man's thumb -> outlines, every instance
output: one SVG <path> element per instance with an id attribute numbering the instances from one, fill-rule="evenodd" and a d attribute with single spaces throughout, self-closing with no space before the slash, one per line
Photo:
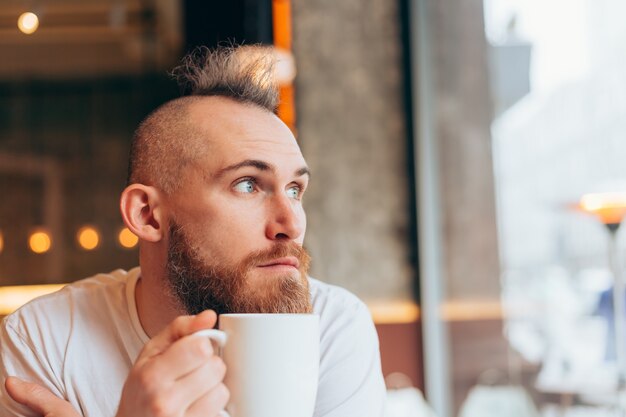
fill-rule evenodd
<path id="1" fill-rule="evenodd" d="M 73 417 L 79 415 L 68 402 L 59 398 L 47 389 L 37 384 L 24 381 L 15 377 L 8 377 L 5 383 L 6 390 L 13 399 L 15 401 L 31 409 L 42 416 L 55 417 Z"/>

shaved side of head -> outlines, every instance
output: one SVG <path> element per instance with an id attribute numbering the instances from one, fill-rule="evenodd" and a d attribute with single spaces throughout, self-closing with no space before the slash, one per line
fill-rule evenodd
<path id="1" fill-rule="evenodd" d="M 128 183 L 139 183 L 157 187 L 169 194 L 177 188 L 181 170 L 190 162 L 193 155 L 193 148 L 197 146 L 197 141 L 194 137 L 199 133 L 188 120 L 187 108 L 195 98 L 183 97 L 168 102 L 153 111 L 139 126 L 134 135 L 131 147 Z"/>
<path id="2" fill-rule="evenodd" d="M 244 104 L 257 106 L 275 114 L 278 103 L 278 90 L 274 72 L 275 60 L 270 48 L 261 46 L 246 46 L 242 47 L 223 47 L 213 50 L 198 48 L 184 58 L 181 65 L 171 72 L 181 87 L 188 95 L 165 103 L 150 114 L 141 122 L 132 139 L 127 184 L 140 183 L 156 187 L 169 194 L 177 190 L 183 168 L 191 163 L 199 156 L 206 152 L 206 147 L 200 139 L 203 133 L 189 118 L 189 107 L 195 102 L 211 97 L 224 97 Z"/>

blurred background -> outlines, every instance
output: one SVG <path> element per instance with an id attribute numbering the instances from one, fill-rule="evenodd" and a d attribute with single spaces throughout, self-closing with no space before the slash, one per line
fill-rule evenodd
<path id="1" fill-rule="evenodd" d="M 306 245 L 313 257 L 312 276 L 355 292 L 369 305 L 379 333 L 383 368 L 389 391 L 388 417 L 624 416 L 625 347 L 623 278 L 626 238 L 619 226 L 626 212 L 626 8 L 623 0 L 137 0 L 3 0 L 0 7 L 0 317 L 33 297 L 89 275 L 137 265 L 136 238 L 124 228 L 116 204 L 125 183 L 128 147 L 135 127 L 151 110 L 180 93 L 167 73 L 193 47 L 228 42 L 272 45 L 279 59 L 280 117 L 294 130 L 314 176 L 305 201 L 309 221 Z"/>

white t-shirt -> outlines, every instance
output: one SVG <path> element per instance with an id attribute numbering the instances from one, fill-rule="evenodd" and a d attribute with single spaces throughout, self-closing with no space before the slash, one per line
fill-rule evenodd
<path id="1" fill-rule="evenodd" d="M 117 270 L 109 274 L 101 274 L 71 284 L 57 292 L 32 301 L 6 318 L 0 329 L 0 417 L 35 416 L 32 412 L 12 401 L 6 392 L 4 383 L 7 376 L 15 376 L 44 385 L 58 396 L 67 399 L 84 417 L 113 417 L 116 413 L 124 383 L 131 368 L 145 343 L 149 340 L 139 321 L 135 301 L 135 287 L 140 274 L 139 267 L 129 271 Z M 381 370 L 377 335 L 367 307 L 354 295 L 343 289 L 310 278 L 310 286 L 314 312 L 320 316 L 320 369 L 318 391 L 314 417 L 378 417 L 383 415 L 385 391 Z"/>

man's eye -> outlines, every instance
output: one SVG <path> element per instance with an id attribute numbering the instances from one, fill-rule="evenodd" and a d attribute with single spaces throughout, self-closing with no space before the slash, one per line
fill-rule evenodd
<path id="1" fill-rule="evenodd" d="M 235 190 L 241 193 L 250 193 L 254 192 L 255 184 L 254 180 L 248 179 L 240 182 L 235 185 Z"/>
<path id="2" fill-rule="evenodd" d="M 287 191 L 287 195 L 291 198 L 297 199 L 300 197 L 301 191 L 300 187 L 298 186 L 292 186 L 294 187 L 290 187 Z"/>

